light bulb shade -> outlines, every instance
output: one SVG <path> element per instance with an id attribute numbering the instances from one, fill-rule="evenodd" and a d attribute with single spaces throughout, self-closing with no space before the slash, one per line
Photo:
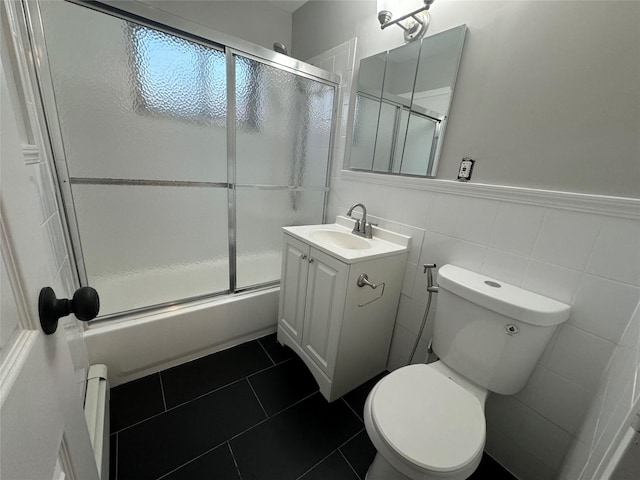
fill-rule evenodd
<path id="1" fill-rule="evenodd" d="M 393 8 L 395 3 L 394 0 L 377 0 L 377 10 L 376 10 L 378 13 L 387 11 L 393 13 Z"/>

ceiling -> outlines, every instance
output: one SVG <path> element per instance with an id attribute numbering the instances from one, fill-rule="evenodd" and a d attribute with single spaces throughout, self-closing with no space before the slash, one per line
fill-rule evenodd
<path id="1" fill-rule="evenodd" d="M 309 0 L 268 0 L 273 4 L 278 7 L 283 9 L 290 13 L 292 13 L 305 4 Z"/>

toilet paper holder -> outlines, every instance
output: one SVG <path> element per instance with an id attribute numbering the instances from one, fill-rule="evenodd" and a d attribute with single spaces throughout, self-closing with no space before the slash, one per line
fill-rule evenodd
<path id="1" fill-rule="evenodd" d="M 361 287 L 368 286 L 373 289 L 377 289 L 378 287 L 382 287 L 381 291 L 379 296 L 367 302 L 358 304 L 358 307 L 363 307 L 376 301 L 380 299 L 384 295 L 385 283 L 381 283 L 377 284 L 370 281 L 367 273 L 363 273 L 358 276 L 357 282 L 357 286 L 363 288 Z"/>

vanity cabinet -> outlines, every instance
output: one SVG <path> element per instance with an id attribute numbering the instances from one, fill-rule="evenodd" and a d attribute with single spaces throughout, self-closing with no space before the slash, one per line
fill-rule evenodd
<path id="1" fill-rule="evenodd" d="M 366 259 L 350 264 L 311 244 L 285 233 L 284 238 L 278 329 L 278 341 L 292 348 L 305 363 L 319 384 L 320 391 L 328 401 L 333 401 L 379 373 L 385 370 L 396 314 L 407 256 L 406 251 L 380 258 Z M 358 277 L 365 272 L 372 283 L 385 283 L 374 289 L 368 286 L 358 287 Z"/>

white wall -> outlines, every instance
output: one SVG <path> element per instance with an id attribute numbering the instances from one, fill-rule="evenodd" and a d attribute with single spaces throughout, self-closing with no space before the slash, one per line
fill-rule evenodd
<path id="1" fill-rule="evenodd" d="M 135 0 L 226 34 L 234 36 L 272 50 L 274 42 L 284 43 L 291 52 L 291 25 L 292 17 L 290 13 L 265 1 L 235 0 L 237 1 L 199 0 Z"/>
<path id="2" fill-rule="evenodd" d="M 334 149 L 328 219 L 361 201 L 384 226 L 411 234 L 416 242 L 409 257 L 389 362 L 391 370 L 406 363 L 427 304 L 421 263 L 453 263 L 572 304 L 572 318 L 556 332 L 525 389 L 514 397 L 491 395 L 487 405 L 488 436 L 487 451 L 521 479 L 547 480 L 558 477 L 571 444 L 581 445 L 580 429 L 588 409 L 613 377 L 607 366 L 613 354 L 625 346 L 627 328 L 640 295 L 640 192 L 637 129 L 639 116 L 625 106 L 637 97 L 638 69 L 629 68 L 630 38 L 638 33 L 626 19 L 640 12 L 634 5 L 608 2 L 610 9 L 597 2 L 545 2 L 544 14 L 537 12 L 538 2 L 440 2 L 432 7 L 434 31 L 467 22 L 469 29 L 459 80 L 456 91 L 439 178 L 451 179 L 462 156 L 482 152 L 472 184 L 463 184 L 441 180 L 401 179 L 340 171 L 346 143 L 346 122 L 351 86 L 344 86 L 339 135 Z M 379 32 L 371 2 L 310 2 L 294 14 L 294 54 L 313 56 L 312 62 L 340 73 L 342 68 L 348 81 L 354 67 L 335 60 L 351 53 L 348 45 L 335 48 L 336 44 L 357 36 L 357 59 L 399 45 L 401 33 Z M 627 115 L 628 124 L 612 130 L 605 120 L 598 130 L 592 124 L 591 110 L 579 102 L 581 94 L 591 99 L 590 104 L 620 105 L 619 115 Z M 569 150 L 586 141 L 593 152 L 579 160 L 584 169 L 568 174 L 578 154 Z M 591 33 L 574 26 L 575 18 L 597 30 L 601 48 L 590 46 Z M 547 107 L 552 100 L 557 103 L 542 124 L 533 121 L 542 113 L 537 104 Z M 571 455 L 563 468 L 572 472 L 585 457 Z M 580 63 L 588 52 L 578 48 L 582 42 L 592 50 L 593 62 Z M 605 193 L 633 197 L 627 200 L 575 192 Z M 423 353 L 432 327 L 430 320 L 420 345 Z M 619 51 L 623 61 L 603 59 L 613 51 Z M 625 168 L 632 179 L 620 179 L 613 173 Z M 556 74 L 547 82 L 541 64 Z M 583 69 L 594 70 L 593 77 L 582 81 Z M 522 25 L 526 17 L 541 31 L 533 35 L 533 26 Z M 601 450 L 593 449 L 591 463 L 599 461 Z M 560 53 L 568 43 L 578 51 Z M 552 28 L 556 14 L 565 21 Z M 602 75 L 599 64 L 616 75 Z M 608 111 L 608 119 L 618 123 L 615 112 Z M 565 479 L 578 479 L 576 475 L 562 471 Z M 553 66 L 542 54 L 554 56 Z M 592 135 L 601 145 L 593 148 Z M 608 88 L 614 77 L 617 89 Z M 525 190 L 514 186 L 539 187 Z M 481 181 L 495 185 L 477 186 Z"/>
<path id="3" fill-rule="evenodd" d="M 431 7 L 432 21 L 429 33 L 435 33 L 466 22 L 469 28 L 437 178 L 454 179 L 462 156 L 475 157 L 474 178 L 476 182 L 640 198 L 640 70 L 636 67 L 640 56 L 640 3 L 608 1 L 568 2 L 506 1 L 492 2 L 437 0 Z M 375 1 L 312 1 L 293 13 L 293 55 L 303 60 L 323 52 L 353 37 L 358 37 L 358 59 L 403 44 L 402 31 L 395 27 L 380 31 L 376 17 Z"/>

